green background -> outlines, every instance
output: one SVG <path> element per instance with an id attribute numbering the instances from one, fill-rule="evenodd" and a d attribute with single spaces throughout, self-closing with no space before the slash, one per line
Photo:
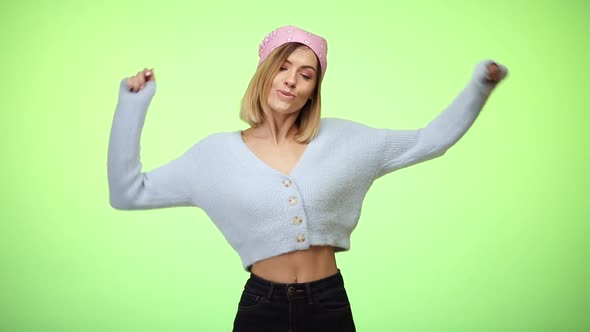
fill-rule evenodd
<path id="1" fill-rule="evenodd" d="M 247 128 L 238 118 L 239 103 L 257 63 L 258 44 L 269 31 L 290 23 L 327 37 L 329 65 L 323 87 L 323 116 L 350 119 L 376 127 L 410 129 L 424 126 L 451 102 L 470 78 L 476 62 L 490 58 L 508 66 L 511 74 L 497 87 L 471 130 L 445 156 L 388 175 L 376 181 L 366 197 L 360 222 L 351 239 L 351 251 L 337 254 L 359 331 L 590 331 L 589 195 L 588 78 L 590 71 L 590 7 L 586 1 L 401 1 L 322 2 L 318 1 L 258 1 L 240 2 L 146 1 L 128 2 L 110 1 L 25 1 L 0 3 L 1 78 L 0 82 L 2 205 L 0 212 L 0 331 L 230 331 L 242 288 L 248 276 L 238 257 L 203 211 L 195 208 L 174 208 L 143 211 L 118 211 L 109 206 L 106 167 L 108 139 L 120 80 L 145 68 L 155 68 L 158 87 L 142 133 L 142 160 L 145 171 L 164 164 L 210 133 Z"/>

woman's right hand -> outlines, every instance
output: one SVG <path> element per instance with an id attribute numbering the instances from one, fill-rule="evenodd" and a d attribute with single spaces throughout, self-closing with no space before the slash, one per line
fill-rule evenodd
<path id="1" fill-rule="evenodd" d="M 151 69 L 144 68 L 144 70 L 139 72 L 134 76 L 128 78 L 126 83 L 128 88 L 130 92 L 137 92 L 144 88 L 147 81 L 153 80 L 155 83 L 155 77 L 153 68 Z"/>

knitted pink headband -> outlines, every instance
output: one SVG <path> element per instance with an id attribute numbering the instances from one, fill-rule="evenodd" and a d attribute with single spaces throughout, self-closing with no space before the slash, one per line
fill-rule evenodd
<path id="1" fill-rule="evenodd" d="M 304 44 L 314 51 L 319 60 L 321 68 L 321 77 L 323 77 L 327 68 L 327 41 L 322 37 L 291 25 L 287 25 L 279 28 L 266 35 L 266 36 L 260 44 L 259 47 L 259 55 L 260 59 L 258 65 L 259 67 L 274 49 L 288 42 L 298 42 Z"/>

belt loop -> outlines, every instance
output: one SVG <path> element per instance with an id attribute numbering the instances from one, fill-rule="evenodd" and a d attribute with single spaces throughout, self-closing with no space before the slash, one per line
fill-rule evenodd
<path id="1" fill-rule="evenodd" d="M 270 282 L 270 284 L 267 295 L 266 296 L 268 302 L 272 301 L 271 300 L 271 298 L 274 288 L 274 283 L 272 282 Z"/>
<path id="2" fill-rule="evenodd" d="M 310 284 L 308 281 L 306 284 L 305 282 L 306 292 L 307 292 L 308 304 L 313 304 L 312 298 L 312 294 Z"/>

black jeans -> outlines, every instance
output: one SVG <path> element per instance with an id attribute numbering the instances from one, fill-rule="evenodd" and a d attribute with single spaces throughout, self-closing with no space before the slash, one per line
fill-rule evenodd
<path id="1" fill-rule="evenodd" d="M 317 331 L 326 332 L 336 331 L 341 332 L 351 332 L 356 331 L 349 300 L 344 285 L 344 281 L 339 268 L 337 273 L 322 279 L 305 283 L 278 283 L 264 279 L 252 273 L 246 283 L 240 299 L 233 327 L 233 332 L 313 332 Z"/>

